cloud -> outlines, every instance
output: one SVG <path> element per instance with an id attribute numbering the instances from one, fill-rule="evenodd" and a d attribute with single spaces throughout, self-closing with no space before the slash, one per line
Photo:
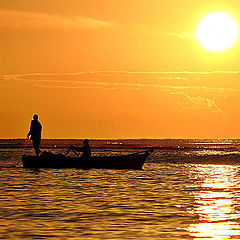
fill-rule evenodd
<path id="1" fill-rule="evenodd" d="M 220 93 L 228 91 L 237 92 L 239 91 L 238 84 L 240 80 L 240 71 L 225 71 L 203 72 L 189 72 L 185 71 L 179 72 L 139 72 L 117 71 L 87 71 L 85 72 L 50 74 L 37 73 L 23 74 L 2 74 L 2 84 L 4 79 L 7 83 L 14 82 L 19 84 L 22 82 L 31 82 L 39 85 L 43 82 L 45 86 L 48 85 L 54 87 L 59 86 L 68 88 L 69 87 L 79 87 L 89 85 L 89 87 L 99 86 L 99 85 L 108 87 L 112 86 L 117 87 L 132 87 L 140 88 L 149 87 L 160 88 L 173 91 L 181 89 L 185 91 L 191 88 L 196 90 L 208 92 L 216 92 Z"/>
<path id="2" fill-rule="evenodd" d="M 179 38 L 183 39 L 187 39 L 196 38 L 196 35 L 192 33 L 188 32 L 181 32 L 181 33 L 165 31 L 159 31 L 159 28 L 155 28 L 148 25 L 142 24 L 141 22 L 141 24 L 134 22 L 131 24 L 131 28 L 132 27 L 148 34 L 152 35 L 156 35 L 160 36 L 161 35 L 165 35 Z"/>
<path id="3" fill-rule="evenodd" d="M 65 89 L 98 89 L 111 91 L 116 90 L 127 90 L 142 91 L 146 89 L 154 90 L 155 92 L 159 90 L 159 94 L 163 94 L 166 93 L 170 97 L 174 95 L 176 103 L 183 109 L 208 110 L 215 113 L 225 114 L 221 108 L 217 104 L 217 98 L 224 98 L 232 94 L 236 94 L 240 93 L 240 88 L 238 87 L 240 79 L 240 71 L 225 71 L 203 72 L 190 72 L 186 71 L 178 72 L 140 72 L 118 71 L 84 71 L 84 72 L 52 74 L 35 73 L 15 74 L 1 75 L 0 87 L 13 87 L 25 85 L 38 88 Z"/>
<path id="4" fill-rule="evenodd" d="M 0 28 L 8 28 L 19 29 L 23 28 L 44 29 L 48 28 L 59 29 L 67 29 L 72 28 L 70 29 L 85 28 L 108 28 L 113 26 L 112 22 L 104 21 L 92 18 L 87 18 L 79 16 L 68 17 L 52 14 L 32 12 L 21 11 L 5 10 L 0 10 Z"/>
<path id="5" fill-rule="evenodd" d="M 226 97 L 224 96 L 217 96 L 210 98 L 211 97 L 195 96 L 191 96 L 184 92 L 180 92 L 176 91 L 177 92 L 169 92 L 170 94 L 177 95 L 181 95 L 185 97 L 185 101 L 184 102 L 180 102 L 180 106 L 183 108 L 188 109 L 206 109 L 211 111 L 215 113 L 220 113 L 225 114 L 222 109 L 217 106 L 216 102 L 215 102 L 218 97 Z"/>
<path id="6" fill-rule="evenodd" d="M 196 38 L 195 34 L 186 32 L 181 33 L 167 32 L 163 32 L 167 35 L 177 37 L 183 39 Z"/>

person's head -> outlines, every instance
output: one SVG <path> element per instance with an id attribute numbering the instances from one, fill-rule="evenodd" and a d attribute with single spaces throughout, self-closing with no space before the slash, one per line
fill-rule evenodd
<path id="1" fill-rule="evenodd" d="M 34 120 L 38 120 L 38 115 L 36 113 L 33 117 Z"/>
<path id="2" fill-rule="evenodd" d="M 86 138 L 83 142 L 83 144 L 87 145 L 88 143 L 89 145 L 89 140 L 87 139 Z"/>

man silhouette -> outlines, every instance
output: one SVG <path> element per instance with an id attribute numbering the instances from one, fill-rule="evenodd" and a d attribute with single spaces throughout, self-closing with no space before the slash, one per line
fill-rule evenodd
<path id="1" fill-rule="evenodd" d="M 35 150 L 36 155 L 39 156 L 39 154 L 41 151 L 39 147 L 41 142 L 41 136 L 42 126 L 40 122 L 38 120 L 38 116 L 36 113 L 33 117 L 33 120 L 31 122 L 30 130 L 27 135 L 27 137 L 28 139 L 30 135 L 31 137 L 30 139 L 32 140 L 33 146 Z"/>
<path id="2" fill-rule="evenodd" d="M 81 159 L 83 160 L 87 160 L 91 158 L 91 148 L 89 144 L 89 140 L 87 139 L 86 138 L 83 142 L 84 146 L 82 147 L 78 147 L 70 146 L 70 149 L 72 149 L 83 153 Z"/>

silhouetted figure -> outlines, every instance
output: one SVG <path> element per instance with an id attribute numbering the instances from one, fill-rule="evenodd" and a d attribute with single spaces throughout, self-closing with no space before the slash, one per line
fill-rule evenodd
<path id="1" fill-rule="evenodd" d="M 83 153 L 81 157 L 81 159 L 86 160 L 88 160 L 91 156 L 91 148 L 89 144 L 89 140 L 87 139 L 86 138 L 83 142 L 84 146 L 82 147 L 78 147 L 70 146 L 70 149 L 72 149 Z"/>
<path id="2" fill-rule="evenodd" d="M 41 136 L 42 126 L 40 122 L 38 120 L 38 116 L 36 113 L 33 117 L 33 120 L 31 122 L 30 130 L 27 135 L 27 137 L 28 139 L 30 135 L 31 137 L 30 139 L 32 140 L 33 146 L 35 150 L 36 155 L 39 156 L 39 154 L 41 151 L 39 147 L 41 142 Z"/>

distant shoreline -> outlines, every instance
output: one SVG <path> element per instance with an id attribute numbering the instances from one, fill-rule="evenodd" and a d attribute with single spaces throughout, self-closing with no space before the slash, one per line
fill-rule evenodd
<path id="1" fill-rule="evenodd" d="M 226 151 L 240 151 L 240 140 L 234 139 L 176 139 L 90 139 L 90 144 L 92 148 L 97 149 L 145 149 L 151 147 L 161 150 L 189 151 L 194 150 L 212 150 L 217 151 L 221 150 Z M 41 144 L 41 149 L 58 148 L 62 148 L 66 149 L 71 145 L 82 146 L 83 139 L 42 139 Z M 30 140 L 22 139 L 0 139 L 0 149 L 9 149 L 28 148 L 32 148 L 32 143 Z"/>

